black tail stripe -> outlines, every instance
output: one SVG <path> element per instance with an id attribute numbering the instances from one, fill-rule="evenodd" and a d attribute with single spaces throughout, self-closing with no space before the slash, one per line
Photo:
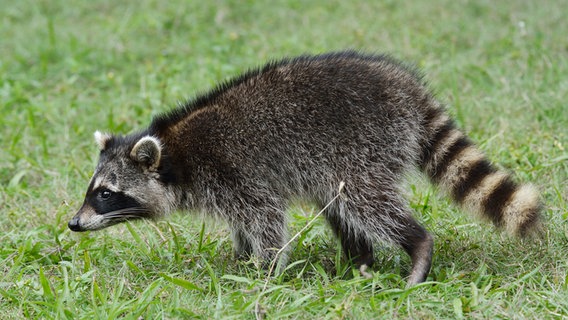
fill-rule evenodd
<path id="1" fill-rule="evenodd" d="M 449 147 L 444 155 L 438 162 L 433 172 L 430 173 L 434 181 L 439 182 L 442 176 L 444 175 L 452 161 L 459 155 L 459 153 L 472 144 L 464 135 L 458 139 Z"/>
<path id="2" fill-rule="evenodd" d="M 453 191 L 453 196 L 456 201 L 462 202 L 464 198 L 480 184 L 484 177 L 485 177 L 497 171 L 486 159 L 482 159 L 473 164 L 467 173 L 466 177 L 460 181 L 454 186 Z"/>
<path id="3" fill-rule="evenodd" d="M 420 165 L 423 170 L 431 160 L 432 155 L 435 154 L 437 149 L 443 140 L 449 136 L 452 131 L 455 127 L 453 120 L 450 119 L 439 128 L 436 133 L 433 137 L 429 142 L 428 146 L 423 149 L 423 153 L 421 157 Z"/>
<path id="4" fill-rule="evenodd" d="M 499 184 L 487 197 L 483 204 L 485 211 L 489 216 L 490 219 L 498 226 L 503 225 L 503 209 L 506 205 L 516 189 L 516 183 L 509 177 L 505 177 Z"/>
<path id="5" fill-rule="evenodd" d="M 444 111 L 442 108 L 428 108 L 425 112 L 423 122 L 424 127 L 429 127 L 433 121 L 442 115 Z M 429 102 L 425 102 L 426 105 Z"/>

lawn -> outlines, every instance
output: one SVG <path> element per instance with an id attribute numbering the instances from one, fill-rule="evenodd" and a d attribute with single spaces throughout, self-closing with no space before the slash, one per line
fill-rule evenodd
<path id="1" fill-rule="evenodd" d="M 401 1 L 142 1 L 0 1 L 0 255 L 0 309 L 3 319 L 46 319 L 299 318 L 364 319 L 516 318 L 551 319 L 568 317 L 568 23 L 564 0 L 474 1 L 459 0 Z M 534 183 L 542 192 L 547 230 L 541 240 L 523 241 L 506 236 L 488 224 L 475 220 L 442 196 L 421 177 L 409 177 L 408 198 L 418 218 L 435 236 L 434 263 L 427 282 L 409 289 L 405 288 L 410 261 L 402 250 L 386 247 L 378 250 L 372 278 L 363 277 L 343 260 L 338 245 L 322 219 L 316 219 L 294 242 L 289 267 L 279 276 L 267 278 L 267 272 L 232 258 L 230 235 L 221 223 L 181 212 L 159 222 L 125 224 L 101 231 L 78 234 L 69 231 L 66 224 L 80 206 L 97 158 L 94 130 L 125 133 L 144 128 L 154 116 L 233 76 L 273 58 L 349 48 L 387 53 L 420 67 L 435 92 L 459 123 L 496 164 L 514 173 L 517 180 Z M 301 203 L 290 209 L 290 233 L 298 233 L 319 211 Z"/>

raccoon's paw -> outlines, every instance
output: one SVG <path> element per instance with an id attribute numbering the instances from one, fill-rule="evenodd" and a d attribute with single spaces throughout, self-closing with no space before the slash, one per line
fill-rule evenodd
<path id="1" fill-rule="evenodd" d="M 373 274 L 367 271 L 369 267 L 368 268 L 367 264 L 363 264 L 359 267 L 359 271 L 361 275 L 361 276 L 367 279 L 369 279 L 373 278 Z"/>

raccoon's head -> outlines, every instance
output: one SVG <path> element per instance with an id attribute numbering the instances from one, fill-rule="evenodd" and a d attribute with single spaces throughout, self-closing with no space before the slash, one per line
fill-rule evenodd
<path id="1" fill-rule="evenodd" d="M 68 226 L 72 231 L 98 230 L 127 220 L 147 218 L 155 218 L 171 211 L 173 201 L 171 199 L 172 193 L 168 191 L 166 184 L 160 179 L 160 168 L 162 157 L 162 147 L 158 138 L 145 134 L 138 134 L 122 137 L 104 134 L 97 131 L 94 136 L 100 150 L 100 156 L 98 164 L 92 177 L 82 206 L 74 217 L 69 221 Z"/>

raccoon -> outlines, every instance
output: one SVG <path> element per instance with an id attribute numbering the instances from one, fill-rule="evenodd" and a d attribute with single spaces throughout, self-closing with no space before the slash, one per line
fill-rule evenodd
<path id="1" fill-rule="evenodd" d="M 387 55 L 370 55 L 352 51 L 307 55 L 275 61 L 221 84 L 211 91 L 155 118 L 146 130 L 123 136 L 95 132 L 95 139 L 100 150 L 100 157 L 87 191 L 83 205 L 67 225 L 74 231 L 98 230 L 124 221 L 136 219 L 155 219 L 177 210 L 199 210 L 226 221 L 230 228 L 237 257 L 253 255 L 268 263 L 287 241 L 286 210 L 292 200 L 303 199 L 323 207 L 336 196 L 338 184 L 345 183 L 341 196 L 331 203 L 323 213 L 340 242 L 345 255 L 357 266 L 370 267 L 374 261 L 373 244 L 388 243 L 400 246 L 409 254 L 412 264 L 408 281 L 409 286 L 425 281 L 431 266 L 434 239 L 414 218 L 400 189 L 406 173 L 417 167 L 458 203 L 513 235 L 526 236 L 540 230 L 541 203 L 537 192 L 530 185 L 519 185 L 508 174 L 498 170 L 457 126 L 426 86 L 420 73 Z"/>

